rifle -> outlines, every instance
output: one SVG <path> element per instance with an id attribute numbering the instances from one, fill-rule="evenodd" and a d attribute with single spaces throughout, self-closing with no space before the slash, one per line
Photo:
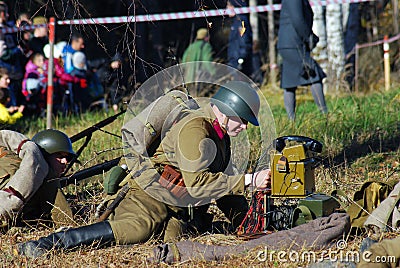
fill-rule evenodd
<path id="1" fill-rule="evenodd" d="M 118 164 L 121 158 L 122 157 L 118 157 L 113 159 L 93 166 L 82 170 L 75 173 L 69 176 L 64 176 L 60 178 L 60 181 L 61 187 L 65 187 L 90 177 L 101 174 L 109 170 Z"/>
<path id="2" fill-rule="evenodd" d="M 121 110 L 120 112 L 101 121 L 76 134 L 70 137 L 71 142 L 73 143 L 85 137 L 86 137 L 86 139 L 84 143 L 76 152 L 76 156 L 69 162 L 67 167 L 63 175 L 65 176 L 65 175 L 76 161 L 84 149 L 90 141 L 92 137 L 93 132 L 100 130 L 108 134 L 122 138 L 122 137 L 117 135 L 113 133 L 111 133 L 101 129 L 103 127 L 115 121 L 121 114 L 125 113 L 126 110 Z"/>
<path id="3" fill-rule="evenodd" d="M 120 112 L 105 119 L 99 122 L 76 134 L 71 137 L 70 138 L 71 142 L 73 143 L 85 137 L 91 137 L 92 133 L 109 124 L 113 122 L 118 117 L 122 114 L 125 113 L 126 110 L 121 110 Z"/>
<path id="4" fill-rule="evenodd" d="M 124 199 L 128 192 L 130 188 L 130 187 L 129 183 L 126 183 L 119 191 L 115 199 L 107 206 L 105 210 L 100 216 L 97 220 L 97 222 L 101 222 L 105 220 L 113 213 L 115 209 L 123 199 Z M 135 172 L 135 173 L 131 175 L 131 179 L 135 179 L 135 178 L 139 177 L 146 168 L 147 167 L 143 167 L 142 169 Z"/>
<path id="5" fill-rule="evenodd" d="M 97 220 L 97 222 L 101 222 L 107 219 L 123 199 L 124 199 L 130 188 L 129 184 L 127 182 L 121 189 L 116 197 L 110 205 L 106 207 L 105 211 L 103 212 Z"/>

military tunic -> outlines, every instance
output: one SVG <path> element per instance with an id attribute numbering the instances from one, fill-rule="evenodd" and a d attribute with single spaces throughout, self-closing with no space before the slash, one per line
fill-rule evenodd
<path id="1" fill-rule="evenodd" d="M 359 268 L 369 268 L 367 267 L 382 268 L 399 267 L 400 261 L 400 237 L 392 239 L 385 239 L 381 242 L 374 244 L 362 254 L 362 258 L 360 258 L 360 263 L 356 266 Z"/>
<path id="2" fill-rule="evenodd" d="M 172 240 L 185 232 L 185 224 L 188 220 L 185 216 L 185 207 L 189 205 L 206 205 L 213 197 L 224 204 L 229 216 L 236 218 L 235 225 L 242 218 L 247 210 L 247 204 L 244 198 L 244 175 L 231 175 L 230 140 L 228 135 L 219 136 L 215 128 L 215 116 L 209 104 L 199 111 L 191 113 L 173 126 L 166 134 L 151 160 L 154 165 L 146 170 L 137 178 L 130 181 L 131 187 L 127 195 L 115 210 L 114 216 L 109 221 L 116 239 L 120 243 L 135 243 L 147 240 L 157 233 L 164 235 L 164 241 Z M 159 183 L 159 168 L 166 164 L 174 167 L 182 173 L 183 179 L 190 196 L 184 200 L 175 197 Z"/>
<path id="3" fill-rule="evenodd" d="M 52 170 L 48 165 L 39 148 L 33 141 L 22 142 L 28 138 L 20 133 L 8 130 L 0 130 L 0 147 L 7 149 L 10 153 L 14 152 L 19 154 L 14 156 L 20 159 L 20 161 L 14 170 L 10 170 L 1 165 L 0 170 L 0 185 L 2 186 L 0 192 L 0 215 L 7 220 L 11 220 L 15 223 L 16 217 L 18 216 L 17 221 L 29 221 L 41 219 L 52 220 L 59 224 L 67 224 L 72 222 L 72 212 L 65 198 L 60 189 L 59 181 L 55 179 Z M 13 188 L 18 194 L 16 195 L 3 190 Z M 0 161 L 5 161 L 4 157 Z"/>

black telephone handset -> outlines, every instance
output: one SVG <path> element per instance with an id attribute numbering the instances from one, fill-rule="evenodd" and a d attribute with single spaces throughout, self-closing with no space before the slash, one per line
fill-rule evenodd
<path id="1" fill-rule="evenodd" d="M 307 149 L 317 153 L 321 153 L 322 151 L 323 146 L 320 142 L 308 137 L 302 136 L 293 135 L 289 136 L 285 136 L 279 137 L 274 140 L 274 145 L 277 151 L 282 152 L 286 145 L 287 140 L 288 141 L 292 141 L 296 142 L 303 143 L 306 148 Z"/>

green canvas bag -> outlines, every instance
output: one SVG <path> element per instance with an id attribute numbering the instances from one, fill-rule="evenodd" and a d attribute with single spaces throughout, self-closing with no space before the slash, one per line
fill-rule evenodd
<path id="1" fill-rule="evenodd" d="M 349 214 L 350 218 L 351 226 L 354 227 L 363 228 L 363 224 L 369 216 L 372 211 L 376 209 L 383 200 L 388 197 L 394 186 L 397 182 L 393 180 L 389 182 L 375 181 L 368 181 L 363 184 L 359 190 L 355 192 L 354 197 L 352 202 L 347 209 L 347 213 Z"/>

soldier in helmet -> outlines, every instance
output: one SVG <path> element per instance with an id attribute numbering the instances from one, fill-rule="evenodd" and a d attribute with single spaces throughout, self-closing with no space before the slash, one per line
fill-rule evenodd
<path id="1" fill-rule="evenodd" d="M 243 195 L 245 187 L 252 183 L 259 188 L 266 188 L 270 183 L 270 173 L 269 169 L 250 174 L 235 174 L 231 170 L 231 158 L 230 137 L 235 137 L 241 132 L 247 129 L 248 122 L 258 127 L 259 123 L 257 118 L 260 106 L 260 99 L 255 89 L 248 83 L 235 81 L 231 81 L 221 87 L 209 103 L 202 104 L 200 109 L 190 113 L 171 127 L 162 140 L 154 155 L 150 158 L 153 164 L 136 178 L 129 181 L 130 188 L 126 196 L 115 209 L 114 214 L 108 220 L 81 227 L 54 233 L 34 241 L 29 241 L 18 245 L 19 254 L 34 258 L 44 254 L 51 249 L 71 249 L 83 245 L 109 245 L 115 242 L 121 244 L 129 244 L 143 242 L 157 235 L 165 241 L 171 241 L 188 232 L 187 226 L 193 223 L 202 231 L 211 225 L 212 218 L 206 215 L 205 206 L 199 206 L 194 209 L 190 210 L 191 204 L 206 204 L 212 198 L 216 199 L 216 203 L 232 223 L 232 230 L 239 225 L 247 212 L 247 203 Z M 166 172 L 173 177 L 182 178 L 178 185 L 170 185 L 178 182 L 171 180 L 169 184 L 162 181 Z M 162 174 L 161 177 L 154 174 Z"/>
<path id="2" fill-rule="evenodd" d="M 60 188 L 59 180 L 57 180 L 64 171 L 68 162 L 75 154 L 70 140 L 66 134 L 57 130 L 51 129 L 38 132 L 31 140 L 22 134 L 11 130 L 0 130 L 0 218 L 2 227 L 6 228 L 12 225 L 33 225 L 39 222 L 44 223 L 69 224 L 72 220 L 72 212 Z"/>

